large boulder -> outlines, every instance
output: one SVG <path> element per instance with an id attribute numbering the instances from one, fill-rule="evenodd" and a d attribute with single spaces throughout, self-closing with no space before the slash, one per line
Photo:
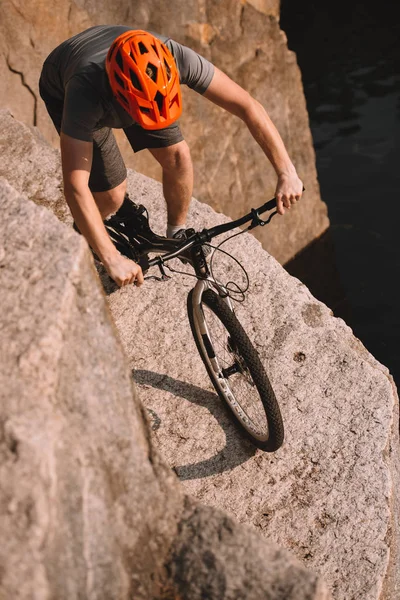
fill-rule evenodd
<path id="1" fill-rule="evenodd" d="M 397 391 L 388 369 L 373 357 L 341 319 L 334 318 L 327 307 L 313 298 L 308 289 L 285 271 L 251 234 L 243 234 L 223 246 L 245 266 L 250 278 L 250 289 L 245 303 L 238 306 L 238 314 L 257 348 L 270 376 L 282 410 L 286 431 L 285 445 L 273 455 L 257 451 L 237 433 L 209 383 L 191 337 L 185 309 L 186 296 L 194 282 L 193 278 L 176 275 L 166 283 L 148 282 L 141 288 L 128 287 L 118 290 L 104 277 L 110 308 L 131 366 L 140 396 L 151 420 L 155 444 L 180 479 L 187 493 L 209 505 L 223 509 L 238 520 L 291 551 L 306 565 L 314 569 L 328 581 L 335 599 L 396 600 L 399 596 L 399 470 L 398 401 Z M 138 173 L 129 172 L 129 190 L 132 198 L 148 207 L 153 228 L 161 234 L 165 231 L 166 212 L 160 184 Z M 228 218 L 193 199 L 190 214 L 190 225 L 201 227 L 223 222 Z M 223 265 L 217 253 L 215 260 L 216 273 L 240 283 L 242 276 L 231 261 Z M 1 143 L 4 127 L 0 127 L 0 146 L 10 173 L 14 173 L 12 137 L 8 146 Z M 274 217 L 278 226 L 286 219 Z M 7 114 L 1 122 L 10 124 Z M 176 269 L 186 270 L 178 261 Z M 44 151 L 42 165 L 47 159 Z"/>
<path id="2" fill-rule="evenodd" d="M 143 421 L 142 408 L 135 396 L 123 351 L 101 291 L 87 244 L 69 228 L 63 225 L 47 210 L 21 197 L 9 186 L 0 182 L 1 227 L 0 274 L 2 292 L 1 351 L 0 517 L 2 537 L 0 556 L 1 571 L 0 596 L 4 598 L 127 598 L 130 592 L 137 598 L 151 598 L 154 575 L 162 571 L 183 503 L 176 479 L 154 451 Z"/>
<path id="3" fill-rule="evenodd" d="M 243 234 L 222 246 L 245 266 L 250 280 L 250 287 L 245 303 L 236 306 L 239 318 L 253 341 L 269 374 L 282 410 L 286 433 L 285 445 L 272 455 L 257 451 L 237 433 L 208 380 L 192 339 L 186 313 L 186 295 L 195 282 L 192 278 L 175 274 L 167 283 L 149 282 L 140 289 L 129 287 L 109 293 L 110 307 L 131 365 L 143 402 L 153 419 L 154 436 L 159 449 L 181 480 L 187 492 L 209 505 L 218 507 L 294 552 L 298 558 L 321 574 L 330 585 L 335 599 L 396 600 L 400 594 L 399 531 L 399 415 L 397 390 L 390 373 L 366 349 L 343 320 L 334 317 L 330 309 L 314 298 L 306 287 L 288 274 L 251 234 Z M 166 217 L 160 184 L 132 171 L 129 175 L 129 189 L 131 198 L 148 206 L 154 230 L 163 233 Z M 226 221 L 226 217 L 193 200 L 190 215 L 190 225 L 198 228 Z M 225 281 L 243 282 L 234 263 L 224 260 L 225 271 L 217 254 L 214 260 L 216 273 Z M 275 222 L 281 223 L 285 218 L 275 217 Z M 189 271 L 177 263 L 176 269 Z"/>
<path id="4" fill-rule="evenodd" d="M 177 478 L 156 451 L 143 410 L 132 383 L 131 374 L 85 241 L 44 208 L 26 200 L 4 181 L 0 181 L 0 283 L 2 291 L 0 322 L 0 533 L 0 597 L 5 599 L 110 600 L 171 600 L 178 597 L 194 600 L 248 599 L 253 600 L 327 600 L 331 597 L 323 581 L 283 549 L 238 524 L 222 512 L 202 506 L 184 495 Z"/>
<path id="5" fill-rule="evenodd" d="M 223 0 L 218 2 L 193 0 L 138 0 L 128 3 L 124 0 L 111 3 L 100 0 L 82 3 L 73 0 L 67 3 L 57 0 L 49 4 L 36 0 L 24 3 L 3 0 L 0 6 L 0 73 L 3 84 L 0 91 L 0 107 L 9 107 L 18 119 L 39 127 L 47 139 L 57 144 L 57 135 L 38 93 L 38 81 L 43 60 L 53 48 L 65 39 L 91 25 L 110 23 L 131 23 L 133 27 L 148 28 L 168 35 L 200 52 L 250 92 L 265 106 L 279 130 L 306 188 L 301 211 L 292 211 L 279 227 L 274 222 L 267 232 L 260 230 L 256 234 L 266 249 L 284 264 L 326 230 L 329 224 L 326 207 L 320 198 L 313 147 L 299 69 L 294 54 L 288 50 L 285 34 L 279 28 L 279 0 Z M 195 196 L 218 210 L 234 218 L 251 206 L 258 206 L 273 196 L 276 179 L 273 169 L 243 123 L 191 91 L 185 89 L 182 129 L 191 149 L 195 171 Z M 161 176 L 159 166 L 147 151 L 134 156 L 124 136 L 118 137 L 127 165 L 158 180 Z"/>

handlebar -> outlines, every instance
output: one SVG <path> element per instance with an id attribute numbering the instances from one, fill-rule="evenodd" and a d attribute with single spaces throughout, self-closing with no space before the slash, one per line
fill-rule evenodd
<path id="1" fill-rule="evenodd" d="M 275 197 L 257 209 L 251 209 L 251 212 L 244 216 L 232 222 L 213 227 L 207 230 L 203 230 L 201 233 L 208 232 L 209 238 L 204 241 L 209 241 L 213 238 L 219 235 L 242 225 L 250 221 L 253 221 L 249 229 L 251 229 L 259 225 L 264 226 L 268 221 L 262 221 L 259 216 L 262 213 L 275 208 L 277 204 Z M 269 217 L 272 218 L 273 214 Z"/>
<path id="2" fill-rule="evenodd" d="M 147 270 L 151 267 L 157 265 L 161 268 L 164 263 L 179 256 L 182 252 L 196 245 L 202 245 L 210 241 L 215 237 L 241 226 L 251 221 L 250 230 L 257 226 L 263 226 L 267 224 L 277 212 L 276 211 L 270 215 L 267 221 L 261 219 L 259 215 L 273 209 L 277 204 L 275 197 L 256 209 L 253 209 L 247 214 L 236 220 L 209 228 L 195 233 L 178 246 L 176 250 L 154 258 L 149 260 L 147 256 L 142 256 L 139 261 L 142 270 Z"/>

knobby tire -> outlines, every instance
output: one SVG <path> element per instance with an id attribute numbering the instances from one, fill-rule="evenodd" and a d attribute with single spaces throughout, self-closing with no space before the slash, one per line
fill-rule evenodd
<path id="1" fill-rule="evenodd" d="M 240 365 L 242 372 L 222 377 L 217 376 L 210 359 L 217 344 L 213 338 L 213 332 L 209 326 L 209 337 L 204 341 L 196 329 L 195 316 L 193 305 L 193 290 L 189 293 L 187 306 L 190 325 L 198 351 L 206 368 L 211 381 L 220 398 L 226 402 L 236 423 L 259 449 L 269 452 L 275 451 L 282 445 L 284 438 L 284 427 L 278 403 L 267 375 L 258 354 L 236 316 L 225 302 L 212 289 L 208 289 L 203 292 L 201 301 L 203 313 L 207 322 L 205 307 L 209 309 L 222 324 L 227 333 L 229 358 L 233 356 L 238 357 L 234 363 Z M 250 384 L 251 394 L 251 402 L 262 415 L 263 425 L 255 421 L 262 420 L 249 418 L 247 410 L 235 396 L 225 392 L 221 387 L 222 378 L 230 387 L 230 377 L 236 378 L 237 382 L 240 377 Z M 247 417 L 243 419 L 243 411 Z"/>

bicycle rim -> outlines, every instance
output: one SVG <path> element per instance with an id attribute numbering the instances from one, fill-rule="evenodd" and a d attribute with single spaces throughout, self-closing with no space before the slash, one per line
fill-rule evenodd
<path id="1" fill-rule="evenodd" d="M 214 291 L 209 289 L 203 292 L 199 309 L 196 312 L 193 302 L 193 290 L 188 296 L 188 311 L 190 323 L 196 344 L 211 380 L 220 397 L 226 402 L 237 422 L 256 446 L 267 451 L 275 451 L 282 445 L 284 436 L 282 419 L 276 398 L 258 354 L 235 315 Z"/>

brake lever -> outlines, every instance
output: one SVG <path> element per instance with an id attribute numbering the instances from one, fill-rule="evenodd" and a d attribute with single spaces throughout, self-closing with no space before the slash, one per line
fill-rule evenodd
<path id="1" fill-rule="evenodd" d="M 251 224 L 248 229 L 250 230 L 258 226 L 262 226 L 267 225 L 276 214 L 278 214 L 278 211 L 273 212 L 269 217 L 268 219 L 264 221 L 260 216 L 259 214 L 259 210 L 251 208 L 251 213 L 253 217 Z"/>
<path id="2" fill-rule="evenodd" d="M 272 217 L 279 213 L 277 210 L 271 214 L 267 220 L 265 221 L 260 217 L 260 213 L 262 213 L 272 209 L 278 205 L 275 197 L 258 209 L 251 209 L 251 213 L 253 218 L 251 224 L 247 230 L 250 230 L 257 226 L 262 226 L 266 225 L 271 221 Z M 306 191 L 304 185 L 302 191 Z"/>
<path id="3" fill-rule="evenodd" d="M 171 279 L 171 276 L 167 275 L 163 265 L 161 261 L 157 266 L 159 267 L 161 273 L 161 277 L 153 275 L 145 277 L 144 276 L 144 280 L 153 280 L 162 282 L 167 281 Z"/>

